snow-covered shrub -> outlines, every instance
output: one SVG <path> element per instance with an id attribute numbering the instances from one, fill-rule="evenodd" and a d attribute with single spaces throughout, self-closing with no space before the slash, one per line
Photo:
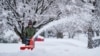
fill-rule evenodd
<path id="1" fill-rule="evenodd" d="M 3 39 L 4 39 L 4 42 L 11 43 L 18 43 L 19 39 L 19 35 L 18 37 L 15 32 L 11 30 L 7 29 L 9 30 L 6 30 L 4 31 L 5 35 Z"/>

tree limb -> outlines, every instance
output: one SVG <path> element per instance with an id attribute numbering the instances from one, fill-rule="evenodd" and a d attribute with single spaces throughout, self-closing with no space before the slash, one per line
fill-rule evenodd
<path id="1" fill-rule="evenodd" d="M 9 6 L 13 11 L 17 19 L 18 18 L 20 17 L 19 13 L 17 13 L 15 9 L 11 6 L 8 0 L 6 0 L 6 1 Z"/>
<path id="2" fill-rule="evenodd" d="M 49 6 L 55 1 L 50 1 L 50 2 L 48 6 L 44 6 L 43 4 L 40 14 L 44 14 L 42 13 L 49 8 Z M 44 0 L 43 3 L 44 5 Z"/>

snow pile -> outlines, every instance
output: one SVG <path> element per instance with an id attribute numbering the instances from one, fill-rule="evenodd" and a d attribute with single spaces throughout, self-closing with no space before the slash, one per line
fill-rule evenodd
<path id="1" fill-rule="evenodd" d="M 0 49 L 0 53 L 16 53 L 20 51 L 20 49 L 19 49 L 22 44 L 18 43 L 20 44 L 16 43 L 17 44 L 13 43 L 9 43 L 11 44 L 5 43 L 0 43 L 0 47 L 1 45 Z"/>
<path id="2" fill-rule="evenodd" d="M 0 44 L 0 56 L 100 56 L 100 52 L 99 54 L 100 50 L 99 46 L 98 48 L 90 49 L 87 48 L 87 43 L 77 40 L 69 39 L 57 39 L 51 38 L 47 39 L 47 37 L 44 42 L 36 42 L 35 45 L 36 43 L 35 48 L 33 51 L 28 50 L 22 51 L 18 49 L 21 44 Z M 12 48 L 13 46 L 13 50 Z M 7 46 L 9 47 L 6 47 Z"/>

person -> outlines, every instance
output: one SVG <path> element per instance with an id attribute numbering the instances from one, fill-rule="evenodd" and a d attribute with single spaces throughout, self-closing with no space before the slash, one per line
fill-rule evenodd
<path id="1" fill-rule="evenodd" d="M 24 39 L 23 37 L 24 41 L 24 44 L 29 45 L 29 42 L 31 38 L 32 38 L 36 31 L 34 27 L 33 28 L 33 24 L 31 20 L 29 20 L 28 25 L 24 30 Z M 34 22 L 34 24 L 35 24 L 35 23 Z"/>

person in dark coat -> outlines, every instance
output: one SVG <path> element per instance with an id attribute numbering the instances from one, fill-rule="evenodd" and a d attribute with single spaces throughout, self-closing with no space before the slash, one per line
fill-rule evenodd
<path id="1" fill-rule="evenodd" d="M 32 38 L 36 31 L 36 30 L 33 26 L 33 24 L 31 20 L 29 20 L 28 25 L 24 30 L 24 44 L 28 45 L 29 44 L 29 40 Z"/>

